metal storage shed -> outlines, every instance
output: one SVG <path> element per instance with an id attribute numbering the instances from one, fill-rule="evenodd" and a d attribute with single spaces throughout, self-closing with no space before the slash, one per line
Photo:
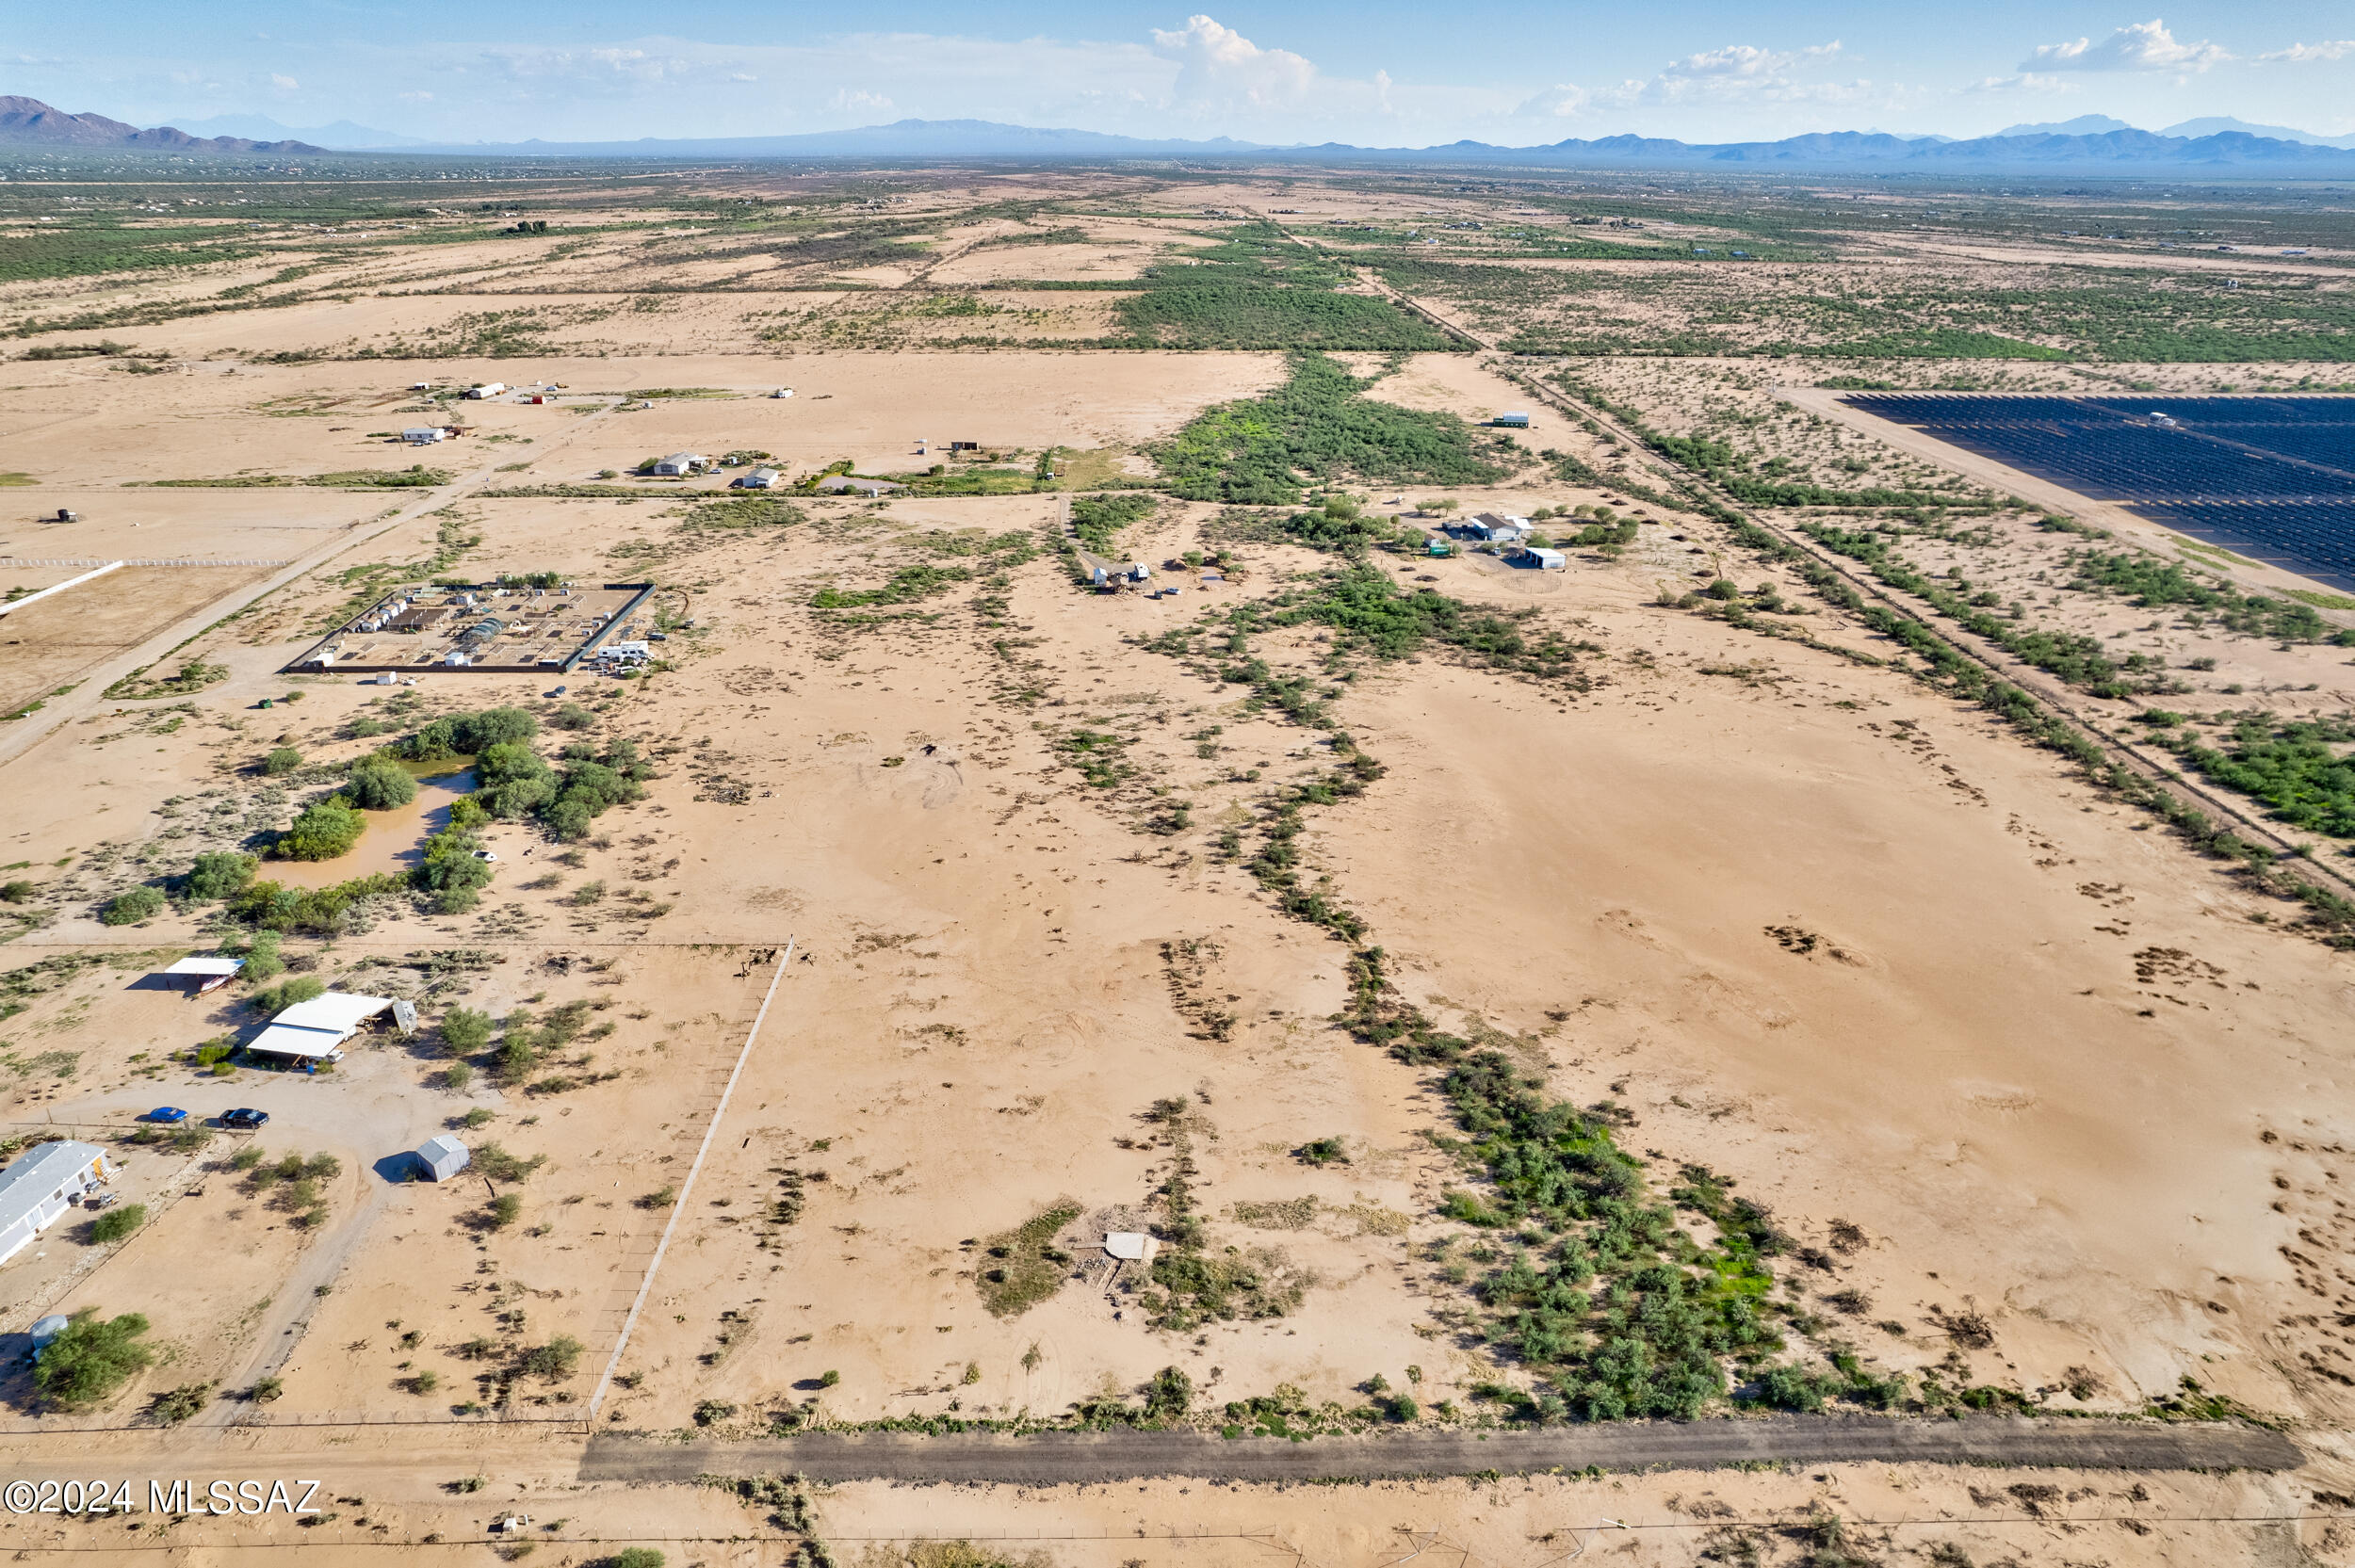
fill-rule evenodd
<path id="1" fill-rule="evenodd" d="M 445 1134 L 430 1139 L 414 1152 L 414 1156 L 428 1180 L 438 1181 L 450 1179 L 466 1168 L 470 1161 L 470 1151 L 453 1136 Z"/>
<path id="2" fill-rule="evenodd" d="M 71 1207 L 71 1201 L 104 1181 L 114 1172 L 106 1151 L 95 1145 L 67 1139 L 34 1146 L 0 1173 L 0 1262 L 14 1255 Z"/>

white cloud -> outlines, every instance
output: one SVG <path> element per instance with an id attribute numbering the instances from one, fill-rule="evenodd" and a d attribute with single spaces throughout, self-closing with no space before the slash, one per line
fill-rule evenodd
<path id="1" fill-rule="evenodd" d="M 1746 45 L 1732 45 L 1692 55 L 1671 63 L 1661 73 L 1664 78 L 1729 76 L 1756 77 L 1785 69 L 1795 61 L 1795 56 Z"/>
<path id="2" fill-rule="evenodd" d="M 2073 41 L 2038 46 L 2020 67 L 2022 72 L 2060 70 L 2110 72 L 2158 71 L 2201 71 L 2233 57 L 2213 42 L 2183 43 L 2175 40 L 2162 20 L 2122 26 L 2098 43 L 2083 37 Z"/>
<path id="3" fill-rule="evenodd" d="M 289 91 L 299 89 L 300 84 L 296 78 L 283 74 L 273 73 L 268 77 L 270 82 L 277 89 Z"/>
<path id="4" fill-rule="evenodd" d="M 1302 56 L 1283 49 L 1264 49 L 1206 15 L 1195 14 L 1178 31 L 1152 30 L 1154 50 L 1180 65 L 1172 91 L 1180 102 L 1198 105 L 1245 105 L 1259 108 L 1291 106 L 1306 98 L 1317 82 L 1317 68 Z"/>
<path id="5" fill-rule="evenodd" d="M 2297 43 L 2282 50 L 2266 53 L 2256 57 L 2259 60 L 2301 62 L 2317 61 L 2336 61 L 2355 54 L 2355 40 L 2324 40 L 2312 44 Z"/>
<path id="6" fill-rule="evenodd" d="M 414 103 L 430 103 L 435 95 L 429 90 L 410 90 L 401 92 L 398 96 L 400 101 Z"/>
<path id="7" fill-rule="evenodd" d="M 836 91 L 828 102 L 828 107 L 839 113 L 859 114 L 872 114 L 889 110 L 895 105 L 889 97 L 861 89 L 843 89 Z"/>
<path id="8" fill-rule="evenodd" d="M 2018 92 L 2062 92 L 2075 90 L 2074 85 L 2060 77 L 2033 73 L 2024 73 L 2008 76 L 1982 78 L 1960 89 L 1961 93 L 1975 95 Z"/>
<path id="9" fill-rule="evenodd" d="M 1574 85 L 1555 85 L 1527 98 L 1513 112 L 1518 116 L 1542 118 L 1572 118 L 1585 113 L 1594 99 L 1587 90 Z"/>

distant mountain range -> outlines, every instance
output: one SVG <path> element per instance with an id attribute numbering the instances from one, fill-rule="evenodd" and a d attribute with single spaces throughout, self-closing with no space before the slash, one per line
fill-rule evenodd
<path id="1" fill-rule="evenodd" d="M 976 120 L 909 121 L 855 129 L 777 136 L 575 142 L 434 143 L 401 137 L 347 121 L 300 133 L 258 116 L 223 116 L 192 123 L 205 131 L 287 133 L 268 138 L 229 134 L 201 136 L 171 127 L 141 129 L 94 114 L 69 114 L 30 98 L 0 97 L 0 143 L 212 153 L 318 154 L 329 150 L 428 155 L 702 159 L 983 158 L 1050 162 L 1151 158 L 1433 163 L 1665 170 L 1758 166 L 1822 170 L 2195 174 L 2236 171 L 2343 177 L 2355 171 L 2355 137 L 2329 138 L 2223 118 L 2191 121 L 2154 134 L 2097 114 L 2055 123 L 2015 125 L 1991 137 L 1962 139 L 1874 132 L 1817 133 L 1775 140 L 1700 144 L 1629 135 L 1518 147 L 1466 140 L 1421 148 L 1371 148 L 1340 143 L 1280 146 L 1220 137 L 1205 140 L 1143 138 L 1084 130 L 1028 127 Z"/>
<path id="2" fill-rule="evenodd" d="M 2329 137 L 2288 127 L 2250 123 L 2233 117 L 2207 117 L 2181 121 L 2155 133 L 2161 136 L 2195 139 L 2214 135 L 2237 132 L 2262 137 L 2331 148 L 2355 150 L 2355 136 Z M 2098 135 L 2136 129 L 2125 122 L 2105 115 L 2087 114 L 2066 121 L 2015 125 L 1993 134 L 1999 138 L 2043 135 Z"/>
<path id="3" fill-rule="evenodd" d="M 389 132 L 343 120 L 329 124 L 311 127 L 290 127 L 267 117 L 251 114 L 224 114 L 202 120 L 183 121 L 179 128 L 196 136 L 246 138 L 300 140 L 327 150 L 380 150 L 426 146 L 426 139 Z"/>
<path id="4" fill-rule="evenodd" d="M 1470 140 L 1421 148 L 1370 148 L 1342 143 L 1282 146 L 1234 140 L 1148 139 L 1079 130 L 1029 128 L 986 121 L 904 120 L 888 125 L 787 136 L 588 142 L 433 144 L 404 149 L 418 154 L 674 158 L 1017 158 L 1033 160 L 1247 157 L 1255 161 L 1374 161 L 1681 169 L 1754 164 L 1832 170 L 1908 169 L 1928 171 L 2222 171 L 2234 169 L 2334 175 L 2355 174 L 2355 150 L 2235 130 L 2180 137 L 2123 127 L 2074 132 L 2018 126 L 2018 133 L 1962 140 L 1856 132 L 1820 133 L 1769 141 L 1702 144 L 1626 135 L 1517 148 Z"/>
<path id="5" fill-rule="evenodd" d="M 172 127 L 142 128 L 94 114 L 70 114 L 33 98 L 0 95 L 0 145 L 24 145 L 220 154 L 318 154 L 326 149 L 298 140 L 257 140 L 236 137 L 199 137 Z"/>

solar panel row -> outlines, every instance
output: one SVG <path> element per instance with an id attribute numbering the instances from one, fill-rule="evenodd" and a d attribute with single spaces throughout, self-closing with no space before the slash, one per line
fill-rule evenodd
<path id="1" fill-rule="evenodd" d="M 2355 398 L 2010 396 L 1896 394 L 1850 396 L 1848 404 L 2097 499 L 2127 504 L 2150 519 L 2229 549 L 2355 592 Z"/>

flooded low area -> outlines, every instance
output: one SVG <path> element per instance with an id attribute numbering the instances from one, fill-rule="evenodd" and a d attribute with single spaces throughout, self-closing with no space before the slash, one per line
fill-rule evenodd
<path id="1" fill-rule="evenodd" d="M 385 812 L 363 811 L 367 829 L 349 852 L 332 860 L 312 862 L 264 860 L 256 878 L 289 887 L 312 888 L 325 887 L 367 875 L 408 872 L 421 862 L 426 840 L 447 828 L 454 800 L 475 789 L 477 781 L 471 769 L 420 778 L 417 797 L 406 806 Z"/>

